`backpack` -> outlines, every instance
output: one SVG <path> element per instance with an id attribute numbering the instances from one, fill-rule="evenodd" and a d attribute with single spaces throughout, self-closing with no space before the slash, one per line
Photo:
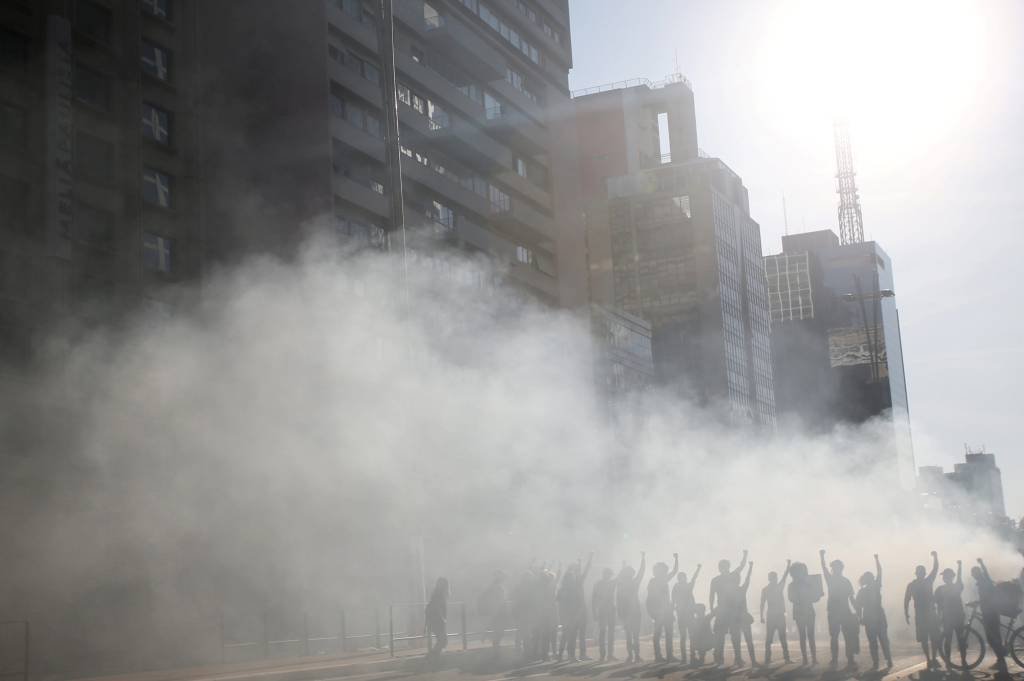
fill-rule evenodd
<path id="1" fill-rule="evenodd" d="M 1004 581 L 996 584 L 993 593 L 993 604 L 1000 615 L 1010 617 L 1015 617 L 1021 613 L 1022 588 L 1019 582 L 1015 581 Z"/>

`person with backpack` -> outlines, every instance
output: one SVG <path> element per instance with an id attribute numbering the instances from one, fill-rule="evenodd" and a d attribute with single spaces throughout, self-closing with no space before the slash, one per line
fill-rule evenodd
<path id="1" fill-rule="evenodd" d="M 787 559 L 786 568 L 780 580 L 777 573 L 772 570 L 768 575 L 769 584 L 762 589 L 760 601 L 760 622 L 766 625 L 766 630 L 764 664 L 770 664 L 772 655 L 772 644 L 777 634 L 780 642 L 785 663 L 791 663 L 786 634 L 784 589 L 791 569 L 791 561 Z"/>
<path id="2" fill-rule="evenodd" d="M 999 586 L 992 579 L 982 559 L 977 558 L 978 565 L 973 567 L 971 573 L 976 583 L 984 633 L 989 646 L 997 658 L 995 667 L 1000 674 L 1008 674 L 1005 658 L 1006 651 L 1001 628 L 1001 615 L 1015 616 L 1020 612 L 1019 603 L 1020 588 L 1017 584 L 1016 603 L 1012 598 L 1006 598 L 1004 593 L 1001 597 Z"/>
<path id="3" fill-rule="evenodd" d="M 696 664 L 696 651 L 694 638 L 696 630 L 694 587 L 701 570 L 702 565 L 698 564 L 692 578 L 688 580 L 686 573 L 679 573 L 677 581 L 672 590 L 672 601 L 675 609 L 679 630 L 679 640 L 680 658 L 686 662 L 687 658 L 691 664 Z M 688 638 L 689 640 L 690 652 L 688 657 L 686 652 Z"/>
<path id="4" fill-rule="evenodd" d="M 425 610 L 425 634 L 428 651 L 427 656 L 429 660 L 437 660 L 440 656 L 441 652 L 446 648 L 448 640 L 447 629 L 447 607 L 450 591 L 448 580 L 444 577 L 438 577 Z"/>
<path id="5" fill-rule="evenodd" d="M 820 575 L 810 575 L 806 564 L 802 562 L 796 562 L 791 565 L 791 582 L 788 589 L 788 596 L 792 606 L 793 618 L 796 623 L 803 663 L 806 667 L 808 663 L 808 651 L 812 667 L 817 665 L 815 633 L 815 623 L 816 617 L 814 606 L 824 595 L 824 591 Z"/>
<path id="6" fill-rule="evenodd" d="M 882 569 L 879 557 L 875 554 L 876 573 L 864 572 L 859 581 L 860 588 L 855 598 L 857 616 L 864 627 L 873 664 L 872 671 L 877 670 L 879 666 L 879 647 L 886 660 L 887 669 L 892 669 L 893 665 L 887 627 L 887 621 L 882 602 L 881 590 L 882 584 Z"/>
<path id="7" fill-rule="evenodd" d="M 647 611 L 653 622 L 653 644 L 656 662 L 672 662 L 676 659 L 673 654 L 673 623 L 674 615 L 670 595 L 669 581 L 678 573 L 678 553 L 674 553 L 674 564 L 670 573 L 667 563 L 661 562 L 654 565 L 652 569 L 653 576 L 649 581 L 646 600 Z M 661 638 L 664 634 L 666 655 L 663 657 L 661 650 Z"/>
<path id="8" fill-rule="evenodd" d="M 905 622 L 910 623 L 909 606 L 912 600 L 914 604 L 916 637 L 921 646 L 925 656 L 928 670 L 939 667 L 938 656 L 938 645 L 939 635 L 934 593 L 934 583 L 939 568 L 937 552 L 932 551 L 933 567 L 929 573 L 923 565 L 918 565 L 915 570 L 915 579 L 909 583 L 906 589 L 904 601 Z"/>

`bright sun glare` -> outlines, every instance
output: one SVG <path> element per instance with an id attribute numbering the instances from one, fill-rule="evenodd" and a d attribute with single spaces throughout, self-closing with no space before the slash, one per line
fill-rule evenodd
<path id="1" fill-rule="evenodd" d="M 985 73 L 985 28 L 980 4 L 962 0 L 860 0 L 854 3 L 831 0 L 797 0 L 781 3 L 760 35 L 756 83 L 760 112 L 783 134 L 798 134 L 808 124 L 816 126 L 836 118 L 847 118 L 861 139 L 884 147 L 891 153 L 920 153 L 955 128 L 962 117 L 970 115 Z"/>

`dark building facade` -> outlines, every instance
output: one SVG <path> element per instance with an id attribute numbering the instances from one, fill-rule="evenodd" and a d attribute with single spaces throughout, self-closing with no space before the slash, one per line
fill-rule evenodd
<path id="1" fill-rule="evenodd" d="M 679 76 L 656 86 L 646 83 L 582 92 L 575 98 L 588 233 L 590 280 L 594 298 L 651 322 L 656 381 L 671 386 L 702 404 L 723 407 L 732 423 L 775 425 L 770 348 L 770 327 L 759 227 L 750 217 L 747 193 L 739 177 L 718 159 L 704 158 L 698 153 L 692 89 Z"/>
<path id="2" fill-rule="evenodd" d="M 923 466 L 918 469 L 917 490 L 925 499 L 925 503 L 934 508 L 941 508 L 956 514 L 962 519 L 998 524 L 1007 519 L 1001 473 L 996 463 L 994 454 L 967 449 L 963 462 L 956 463 L 952 472 L 947 473 L 939 466 Z"/>
<path id="3" fill-rule="evenodd" d="M 611 310 L 597 305 L 591 305 L 591 328 L 594 344 L 595 378 L 599 393 L 612 402 L 618 398 L 642 390 L 653 383 L 654 369 L 651 341 L 651 325 L 643 319 L 624 312 Z"/>
<path id="4" fill-rule="evenodd" d="M 197 127 L 193 111 L 195 42 L 193 4 L 176 0 L 79 0 L 64 2 L 41 1 L 0 3 L 0 332 L 0 348 L 6 361 L 16 361 L 28 354 L 43 325 L 72 313 L 87 317 L 109 306 L 147 304 L 164 305 L 174 300 L 174 282 L 198 275 L 201 261 L 197 175 Z"/>
<path id="5" fill-rule="evenodd" d="M 782 237 L 783 252 L 764 259 L 773 321 L 772 335 L 774 372 L 779 413 L 817 430 L 828 430 L 838 423 L 862 423 L 880 416 L 893 427 L 893 451 L 880 452 L 879 457 L 894 459 L 903 485 L 912 486 L 915 471 L 910 432 L 908 403 L 891 259 L 875 241 L 842 245 L 830 229 Z"/>

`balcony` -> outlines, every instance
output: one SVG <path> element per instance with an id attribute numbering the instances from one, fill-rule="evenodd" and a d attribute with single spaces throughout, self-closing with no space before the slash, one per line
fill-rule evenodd
<path id="1" fill-rule="evenodd" d="M 532 265 L 516 262 L 511 265 L 509 269 L 510 278 L 542 294 L 553 302 L 557 302 L 559 298 L 559 293 L 557 277 L 543 273 Z"/>
<path id="2" fill-rule="evenodd" d="M 498 7 L 504 14 L 516 20 L 516 26 L 533 45 L 546 54 L 555 56 L 566 65 L 571 65 L 572 58 L 569 46 L 569 31 L 568 17 L 553 7 L 558 3 L 543 3 L 545 8 L 549 10 L 556 21 L 552 23 L 552 27 L 558 30 L 561 35 L 561 43 L 557 43 L 545 33 L 542 26 L 532 21 L 521 12 L 516 5 L 516 0 L 497 0 Z"/>
<path id="3" fill-rule="evenodd" d="M 516 240 L 524 243 L 555 242 L 557 234 L 552 219 L 523 201 L 513 200 L 508 209 L 491 213 L 491 222 L 506 232 L 518 237 Z"/>
<path id="4" fill-rule="evenodd" d="M 381 90 L 380 85 L 363 78 L 361 74 L 330 59 L 328 70 L 330 78 L 346 89 L 373 105 L 379 109 L 381 104 Z"/>
<path id="5" fill-rule="evenodd" d="M 498 50 L 493 47 L 480 35 L 478 31 L 453 14 L 447 14 L 434 17 L 428 22 L 420 11 L 418 28 L 413 17 L 408 17 L 420 34 L 439 51 L 458 63 L 485 83 L 505 76 L 505 59 Z M 408 2 L 409 7 L 402 8 L 404 12 L 415 11 L 410 9 L 423 4 L 418 2 Z"/>
<path id="6" fill-rule="evenodd" d="M 335 196 L 371 212 L 383 218 L 390 218 L 390 209 L 386 197 L 359 183 L 342 175 L 334 174 L 332 181 L 332 188 Z"/>
<path id="7" fill-rule="evenodd" d="M 504 170 L 497 175 L 497 179 L 503 184 L 507 186 L 514 191 L 527 197 L 547 210 L 553 210 L 551 195 L 546 190 L 539 187 L 529 180 L 523 177 L 511 170 Z"/>
<path id="8" fill-rule="evenodd" d="M 513 153 L 470 120 L 452 114 L 449 127 L 428 129 L 426 138 L 429 144 L 438 148 L 464 162 L 484 165 L 486 170 L 493 171 L 511 167 L 513 160 Z"/>
<path id="9" fill-rule="evenodd" d="M 546 153 L 550 147 L 550 140 L 548 130 L 520 111 L 509 106 L 493 107 L 486 111 L 485 126 L 496 135 L 504 139 L 512 146 L 524 149 L 529 155 Z"/>
<path id="10" fill-rule="evenodd" d="M 377 54 L 377 34 L 375 26 L 355 20 L 332 3 L 328 3 L 327 12 L 327 17 L 329 24 L 354 39 L 373 54 Z"/>
<path id="11" fill-rule="evenodd" d="M 515 252 L 515 243 L 461 216 L 457 222 L 456 235 L 463 243 L 481 251 L 491 254 L 503 262 L 509 262 L 513 259 Z"/>
<path id="12" fill-rule="evenodd" d="M 426 187 L 449 201 L 460 205 L 482 215 L 486 215 L 489 210 L 489 201 L 475 192 L 464 187 L 453 179 L 441 174 L 430 168 L 403 157 L 402 161 L 403 176 L 407 179 Z"/>
<path id="13" fill-rule="evenodd" d="M 407 76 L 411 82 L 423 85 L 425 89 L 443 98 L 445 106 L 458 110 L 468 117 L 479 120 L 483 119 L 484 112 L 482 104 L 468 97 L 453 84 L 436 71 L 422 64 L 415 62 L 408 53 L 398 52 L 396 66 L 400 73 L 399 80 L 402 81 L 402 75 Z"/>

